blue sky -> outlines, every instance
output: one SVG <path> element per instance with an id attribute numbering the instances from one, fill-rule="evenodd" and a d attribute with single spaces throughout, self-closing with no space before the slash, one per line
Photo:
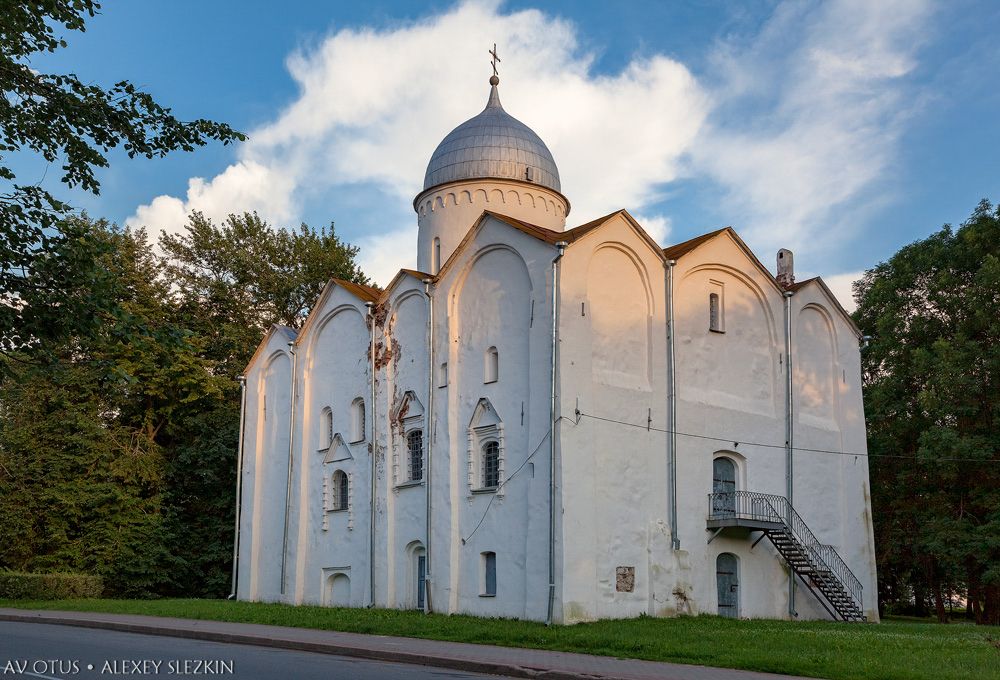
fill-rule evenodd
<path id="1" fill-rule="evenodd" d="M 100 197 L 71 196 L 94 216 L 176 232 L 187 210 L 198 209 L 215 216 L 255 208 L 278 225 L 335 223 L 340 236 L 363 247 L 362 262 L 384 284 L 394 268 L 414 264 L 415 220 L 410 204 L 433 148 L 450 129 L 483 108 L 488 91 L 488 46 L 500 43 L 502 101 L 509 112 L 534 128 L 553 150 L 572 209 L 569 227 L 624 206 L 664 243 L 673 243 L 726 224 L 735 226 L 768 265 L 781 245 L 794 249 L 800 276 L 820 273 L 840 292 L 861 271 L 947 222 L 960 223 L 982 197 L 1000 200 L 1000 40 L 1000 3 L 896 1 L 808 3 L 526 1 L 310 3 L 151 1 L 108 4 L 66 50 L 34 61 L 39 70 L 71 71 L 101 85 L 128 78 L 186 117 L 214 117 L 251 134 L 251 142 L 236 148 L 216 146 L 151 162 L 114 157 Z M 44 169 L 26 162 L 20 179 L 32 179 Z M 44 180 L 55 189 L 54 171 Z"/>

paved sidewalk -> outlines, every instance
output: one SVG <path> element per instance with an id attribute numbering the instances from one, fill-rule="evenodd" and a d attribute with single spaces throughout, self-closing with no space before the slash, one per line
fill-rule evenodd
<path id="1" fill-rule="evenodd" d="M 596 679 L 651 680 L 793 680 L 791 676 L 699 666 L 614 658 L 573 653 L 505 647 L 261 625 L 149 616 L 0 608 L 0 620 L 66 625 L 306 651 L 475 672 L 543 680 L 591 680 Z"/>

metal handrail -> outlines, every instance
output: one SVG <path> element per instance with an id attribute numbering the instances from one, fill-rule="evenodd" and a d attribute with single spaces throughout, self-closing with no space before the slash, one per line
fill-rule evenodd
<path id="1" fill-rule="evenodd" d="M 716 492 L 708 495 L 710 520 L 741 519 L 781 524 L 804 549 L 814 568 L 830 572 L 836 576 L 851 596 L 858 610 L 863 612 L 862 597 L 863 588 L 859 580 L 832 546 L 820 543 L 801 517 L 784 496 L 747 491 Z"/>

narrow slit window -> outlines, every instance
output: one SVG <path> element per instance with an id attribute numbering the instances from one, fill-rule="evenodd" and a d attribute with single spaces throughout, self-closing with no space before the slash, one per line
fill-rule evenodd
<path id="1" fill-rule="evenodd" d="M 322 448 L 327 449 L 332 445 L 334 433 L 332 408 L 327 407 L 323 409 L 321 416 L 321 423 L 322 431 L 321 438 Z"/>
<path id="2" fill-rule="evenodd" d="M 439 272 L 441 264 L 441 246 L 439 237 L 435 237 L 433 242 L 432 263 L 432 272 L 430 273 L 436 274 Z"/>
<path id="3" fill-rule="evenodd" d="M 497 382 L 499 375 L 499 358 L 497 349 L 495 346 L 488 349 L 485 356 L 484 379 L 484 383 L 490 383 Z"/>
<path id="4" fill-rule="evenodd" d="M 448 384 L 448 362 L 444 362 L 440 364 L 438 374 L 438 387 L 446 387 Z"/>
<path id="5" fill-rule="evenodd" d="M 496 552 L 485 552 L 481 554 L 482 566 L 483 570 L 482 595 L 488 597 L 492 597 L 496 596 Z"/>
<path id="6" fill-rule="evenodd" d="M 351 411 L 351 422 L 352 426 L 351 435 L 351 443 L 357 443 L 365 440 L 365 430 L 366 424 L 365 403 L 363 398 L 359 397 L 352 402 Z"/>
<path id="7" fill-rule="evenodd" d="M 407 434 L 408 462 L 408 477 L 409 481 L 420 481 L 423 477 L 423 468 L 424 464 L 423 451 L 423 434 L 422 430 L 413 430 Z"/>
<path id="8" fill-rule="evenodd" d="M 721 296 L 717 293 L 712 292 L 709 296 L 709 330 L 715 332 L 724 332 L 722 320 Z"/>

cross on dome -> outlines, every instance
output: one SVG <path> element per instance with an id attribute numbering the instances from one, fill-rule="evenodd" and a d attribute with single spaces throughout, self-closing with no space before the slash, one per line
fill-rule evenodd
<path id="1" fill-rule="evenodd" d="M 497 46 L 494 42 L 493 49 L 487 52 L 492 56 L 491 64 L 493 70 L 493 74 L 490 79 L 490 84 L 496 86 L 499 82 L 497 65 L 501 60 L 497 54 Z"/>

